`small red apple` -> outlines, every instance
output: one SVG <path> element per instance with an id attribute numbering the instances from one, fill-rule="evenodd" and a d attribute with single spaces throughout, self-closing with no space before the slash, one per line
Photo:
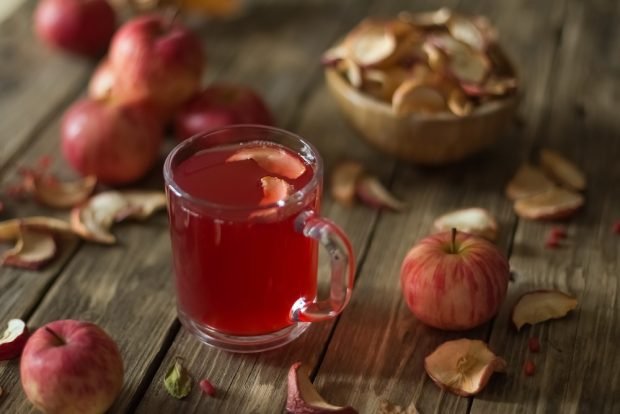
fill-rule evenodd
<path id="1" fill-rule="evenodd" d="M 96 56 L 105 51 L 114 33 L 116 26 L 116 18 L 115 11 L 106 0 L 40 0 L 35 12 L 35 30 L 39 38 L 48 45 L 74 53 L 89 56 Z"/>
<path id="2" fill-rule="evenodd" d="M 160 15 L 149 15 L 131 19 L 119 29 L 112 40 L 108 57 L 111 66 L 117 75 L 113 90 L 113 96 L 123 102 L 145 101 L 160 110 L 162 115 L 168 116 L 197 91 L 200 84 L 204 63 L 204 57 L 200 39 L 188 29 L 177 22 L 171 22 Z"/>
<path id="3" fill-rule="evenodd" d="M 509 266 L 506 257 L 494 244 L 482 238 L 454 230 L 440 233 L 425 238 L 412 248 L 405 257 L 401 270 L 401 285 L 406 303 L 417 318 L 425 324 L 441 329 L 452 330 L 466 330 L 479 325 L 489 320 L 496 314 L 505 298 L 509 279 Z"/>
<path id="4" fill-rule="evenodd" d="M 61 129 L 62 153 L 71 166 L 83 175 L 95 175 L 101 182 L 114 185 L 131 183 L 141 178 L 151 169 L 158 158 L 163 137 L 162 126 L 154 111 L 142 104 L 117 104 L 107 100 L 82 99 L 70 107 L 63 117 Z"/>
<path id="5" fill-rule="evenodd" d="M 21 384 L 27 397 L 39 410 L 48 413 L 76 413 L 86 414 L 104 413 L 112 404 L 123 386 L 123 364 L 120 352 L 115 342 L 104 330 L 92 323 L 73 320 L 61 320 L 52 322 L 37 330 L 29 339 L 22 354 L 20 365 Z"/>
<path id="6" fill-rule="evenodd" d="M 258 93 L 246 86 L 221 83 L 223 84 L 213 84 L 194 96 L 182 106 L 175 118 L 175 134 L 178 140 L 183 140 L 197 134 L 218 128 L 235 124 L 259 124 L 271 126 L 274 122 L 271 112 L 265 102 Z"/>

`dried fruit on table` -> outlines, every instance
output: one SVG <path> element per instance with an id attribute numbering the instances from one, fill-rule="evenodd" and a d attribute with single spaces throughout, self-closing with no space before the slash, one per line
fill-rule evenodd
<path id="1" fill-rule="evenodd" d="M 8 325 L 4 332 L 0 338 L 0 361 L 10 360 L 20 356 L 29 336 L 29 332 L 25 322 L 19 319 L 12 319 L 8 321 Z"/>
<path id="2" fill-rule="evenodd" d="M 372 207 L 379 208 L 387 208 L 396 211 L 401 211 L 405 209 L 406 204 L 400 200 L 399 200 L 386 189 L 376 176 L 365 175 L 359 179 L 356 185 L 356 193 L 361 200 L 366 204 Z"/>
<path id="3" fill-rule="evenodd" d="M 355 200 L 357 182 L 364 172 L 364 168 L 362 164 L 356 161 L 343 161 L 334 167 L 331 175 L 330 184 L 330 188 L 331 194 L 335 201 L 341 204 L 348 206 L 352 205 Z"/>
<path id="4" fill-rule="evenodd" d="M 155 212 L 166 207 L 165 193 L 156 191 L 106 191 L 92 197 L 84 204 L 74 208 L 71 213 L 71 228 L 84 239 L 106 244 L 115 244 L 116 238 L 110 231 L 113 224 L 129 218 L 141 220 L 148 218 Z"/>
<path id="5" fill-rule="evenodd" d="M 436 219 L 433 224 L 434 231 L 439 232 L 448 231 L 454 228 L 460 231 L 483 237 L 489 240 L 493 241 L 497 238 L 498 226 L 496 219 L 488 210 L 481 208 L 467 208 L 453 211 L 445 214 Z"/>
<path id="6" fill-rule="evenodd" d="M 184 398 L 191 392 L 192 386 L 192 379 L 188 371 L 182 364 L 180 358 L 176 358 L 173 365 L 168 370 L 164 378 L 164 385 L 169 394 L 175 398 L 180 399 Z"/>
<path id="7" fill-rule="evenodd" d="M 540 162 L 542 167 L 550 176 L 561 184 L 574 190 L 581 191 L 586 188 L 586 181 L 585 174 L 576 166 L 573 163 L 557 152 L 549 149 L 542 149 L 540 152 Z"/>
<path id="8" fill-rule="evenodd" d="M 216 389 L 214 385 L 207 379 L 204 379 L 200 381 L 199 385 L 202 391 L 206 394 L 212 397 L 216 397 Z"/>
<path id="9" fill-rule="evenodd" d="M 380 402 L 378 413 L 376 414 L 419 414 L 419 412 L 414 404 L 409 405 L 406 409 L 398 405 L 393 404 L 385 399 Z"/>
<path id="10" fill-rule="evenodd" d="M 37 228 L 21 225 L 19 231 L 16 237 L 16 242 L 13 248 L 5 251 L 0 257 L 0 263 L 4 266 L 10 266 L 24 269 L 37 270 L 43 267 L 51 261 L 55 256 L 58 250 L 56 241 L 52 232 L 44 229 Z"/>
<path id="11" fill-rule="evenodd" d="M 562 318 L 569 312 L 577 307 L 578 302 L 576 298 L 563 292 L 555 290 L 539 290 L 526 293 L 519 298 L 514 307 L 512 313 L 512 321 L 518 331 L 523 326 L 527 324 L 533 325 L 552 319 Z"/>
<path id="12" fill-rule="evenodd" d="M 560 219 L 569 217 L 576 213 L 585 202 L 584 198 L 581 194 L 561 188 L 556 187 L 546 192 L 525 198 L 519 199 L 515 202 L 514 207 L 515 212 L 522 218 L 537 220 L 545 220 Z"/>
<path id="13" fill-rule="evenodd" d="M 350 414 L 357 414 L 357 411 L 351 407 L 342 407 L 333 405 L 325 401 L 316 390 L 309 378 L 309 369 L 300 362 L 292 364 L 288 374 L 288 384 L 286 408 L 286 413 L 297 414 L 327 414 L 331 413 Z"/>
<path id="14" fill-rule="evenodd" d="M 515 200 L 532 196 L 552 190 L 554 186 L 553 182 L 548 178 L 540 168 L 527 164 L 523 164 L 518 169 L 514 176 L 506 187 L 506 194 L 511 200 Z"/>
<path id="15" fill-rule="evenodd" d="M 28 185 L 36 200 L 47 206 L 55 208 L 68 208 L 76 206 L 86 200 L 94 190 L 97 183 L 96 176 L 89 176 L 73 181 L 63 182 L 59 181 L 52 176 L 32 175 L 28 180 Z"/>
<path id="16" fill-rule="evenodd" d="M 491 351 L 485 343 L 479 340 L 459 339 L 442 343 L 435 351 L 425 358 L 425 369 L 430 378 L 441 388 L 458 395 L 466 397 L 479 393 L 487 384 L 493 372 L 504 372 L 506 368 L 506 362 Z"/>

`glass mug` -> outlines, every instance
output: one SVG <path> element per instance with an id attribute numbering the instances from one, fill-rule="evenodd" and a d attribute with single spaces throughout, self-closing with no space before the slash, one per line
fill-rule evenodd
<path id="1" fill-rule="evenodd" d="M 322 192 L 323 164 L 317 150 L 302 138 L 292 133 L 271 127 L 252 125 L 239 125 L 219 129 L 195 136 L 177 145 L 167 157 L 164 169 L 176 287 L 178 316 L 183 326 L 205 343 L 225 350 L 237 352 L 259 352 L 279 347 L 293 340 L 306 330 L 310 323 L 333 318 L 342 311 L 350 299 L 354 277 L 354 259 L 350 242 L 342 230 L 332 222 L 318 215 Z M 318 244 L 326 248 L 332 265 L 328 299 L 317 300 Z"/>

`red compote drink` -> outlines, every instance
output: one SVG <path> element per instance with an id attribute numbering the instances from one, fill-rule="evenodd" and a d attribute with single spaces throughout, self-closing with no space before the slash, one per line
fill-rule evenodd
<path id="1" fill-rule="evenodd" d="M 194 198 L 204 201 L 200 206 L 187 206 L 183 197 L 170 190 L 170 220 L 179 313 L 182 319 L 190 320 L 205 328 L 231 335 L 263 335 L 278 331 L 293 324 L 290 314 L 294 304 L 301 298 L 311 303 L 315 298 L 317 281 L 317 241 L 300 233 L 295 221 L 303 210 L 316 211 L 319 207 L 319 189 L 296 200 L 289 199 L 311 181 L 315 172 L 312 166 L 298 154 L 279 144 L 263 141 L 251 141 L 207 148 L 196 152 L 172 168 L 173 178 L 180 190 Z"/>

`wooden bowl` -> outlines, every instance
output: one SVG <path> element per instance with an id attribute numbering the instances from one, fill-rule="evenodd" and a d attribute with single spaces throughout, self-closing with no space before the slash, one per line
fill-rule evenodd
<path id="1" fill-rule="evenodd" d="M 514 95 L 485 103 L 475 108 L 471 114 L 461 117 L 449 113 L 396 115 L 390 104 L 378 100 L 351 86 L 338 72 L 331 68 L 326 68 L 325 75 L 328 88 L 348 120 L 368 142 L 379 150 L 400 159 L 428 165 L 440 165 L 458 161 L 479 152 L 494 143 L 506 126 L 510 124 L 516 110 L 518 98 Z"/>

